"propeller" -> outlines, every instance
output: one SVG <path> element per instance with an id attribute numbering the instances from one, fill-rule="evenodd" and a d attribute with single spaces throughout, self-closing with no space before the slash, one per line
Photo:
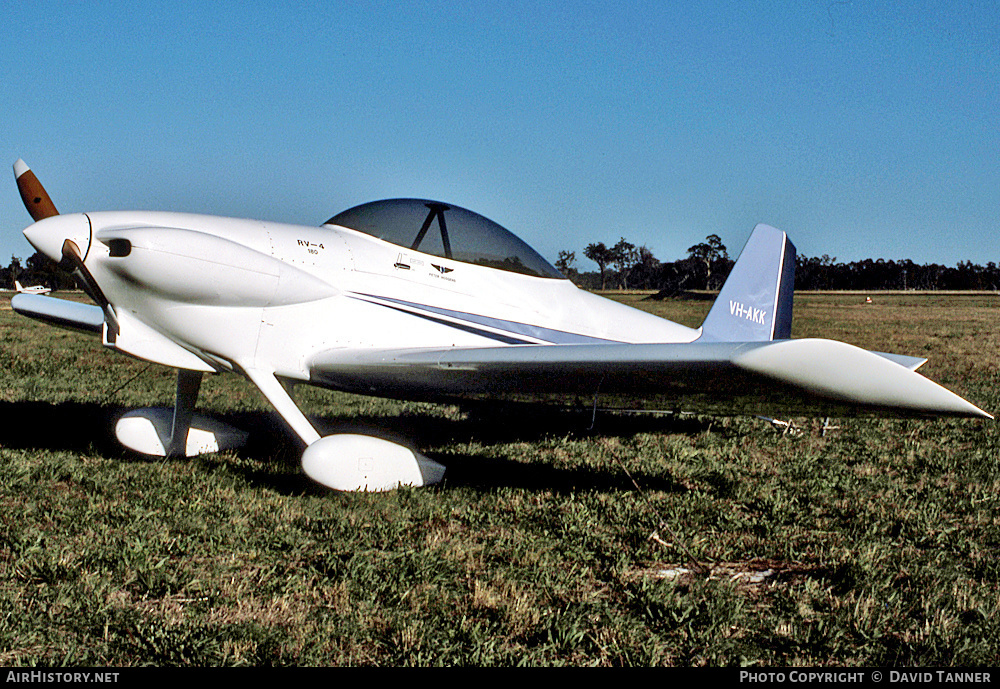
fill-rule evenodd
<path id="1" fill-rule="evenodd" d="M 103 310 L 108 328 L 109 339 L 113 341 L 119 332 L 119 326 L 113 307 L 89 269 L 85 265 L 83 256 L 79 247 L 72 239 L 65 238 L 62 244 L 60 266 L 71 271 L 80 282 L 84 290 Z M 19 191 L 26 208 L 36 222 L 59 215 L 51 199 L 36 176 L 21 158 L 14 163 L 14 171 Z M 74 216 L 62 216 L 68 220 Z"/>
<path id="2" fill-rule="evenodd" d="M 32 218 L 37 221 L 59 214 L 48 194 L 35 175 L 22 159 L 18 159 L 14 164 L 14 171 L 19 191 L 24 204 Z"/>
<path id="3" fill-rule="evenodd" d="M 107 325 L 107 336 L 109 341 L 114 342 L 120 330 L 117 318 L 112 305 L 85 264 L 79 248 L 75 242 L 67 238 L 62 245 L 62 260 L 61 265 L 71 267 L 85 292 L 101 307 L 104 312 Z"/>
<path id="4" fill-rule="evenodd" d="M 97 304 L 106 310 L 110 303 L 84 263 L 80 250 L 76 243 L 70 239 L 66 239 L 62 246 L 63 265 L 66 265 L 76 270 L 85 290 Z"/>

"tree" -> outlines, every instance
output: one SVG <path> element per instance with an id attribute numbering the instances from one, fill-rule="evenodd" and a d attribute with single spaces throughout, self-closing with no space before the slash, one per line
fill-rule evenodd
<path id="1" fill-rule="evenodd" d="M 22 268 L 20 258 L 12 255 L 10 264 L 8 269 L 9 271 L 11 284 L 13 287 L 13 282 L 21 277 Z"/>
<path id="2" fill-rule="evenodd" d="M 654 288 L 659 289 L 659 285 L 657 283 L 662 264 L 659 260 L 655 258 L 652 252 L 647 246 L 644 245 L 638 248 L 638 258 L 630 273 L 630 278 L 633 288 L 640 289 L 650 289 Z"/>
<path id="3" fill-rule="evenodd" d="M 729 262 L 729 257 L 725 246 L 718 235 L 712 234 L 707 237 L 705 242 L 694 245 L 687 250 L 690 258 L 705 267 L 705 289 L 711 289 L 713 272 L 722 261 Z"/>
<path id="4" fill-rule="evenodd" d="M 610 250 L 612 264 L 615 268 L 618 274 L 619 283 L 621 289 L 628 289 L 628 278 L 633 268 L 639 259 L 639 253 L 634 244 L 627 241 L 622 237 Z"/>
<path id="5" fill-rule="evenodd" d="M 578 272 L 574 266 L 575 260 L 575 252 L 570 251 L 560 250 L 554 266 L 566 277 L 572 279 Z"/>
<path id="6" fill-rule="evenodd" d="M 589 244 L 584 251 L 584 256 L 597 264 L 599 268 L 601 279 L 601 290 L 606 289 L 606 281 L 607 267 L 612 263 L 614 258 L 611 251 L 601 242 Z"/>

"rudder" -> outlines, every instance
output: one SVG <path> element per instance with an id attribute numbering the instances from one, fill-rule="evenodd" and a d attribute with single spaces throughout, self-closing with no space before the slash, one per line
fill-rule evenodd
<path id="1" fill-rule="evenodd" d="M 785 233 L 767 225 L 760 224 L 755 227 L 702 326 L 701 341 L 751 342 L 790 338 L 796 249 Z"/>

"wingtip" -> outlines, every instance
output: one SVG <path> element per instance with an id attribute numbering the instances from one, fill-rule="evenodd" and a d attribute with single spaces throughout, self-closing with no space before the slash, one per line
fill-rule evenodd
<path id="1" fill-rule="evenodd" d="M 949 416 L 993 419 L 991 415 L 962 397 L 890 358 L 838 341 L 808 338 L 780 341 L 748 349 L 733 357 L 733 364 L 804 389 L 824 398 L 855 405 L 859 408 L 901 413 L 905 416 Z"/>
<path id="2" fill-rule="evenodd" d="M 983 418 L 991 420 L 995 420 L 995 416 L 977 407 L 976 410 L 981 418 Z"/>
<path id="3" fill-rule="evenodd" d="M 21 177 L 24 174 L 30 170 L 29 166 L 20 158 L 18 158 L 13 165 L 14 173 L 16 179 Z"/>

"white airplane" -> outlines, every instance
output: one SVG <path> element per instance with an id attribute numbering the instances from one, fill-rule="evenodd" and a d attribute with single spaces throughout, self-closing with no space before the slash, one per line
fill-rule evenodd
<path id="1" fill-rule="evenodd" d="M 42 285 L 38 285 L 26 287 L 23 287 L 19 281 L 15 280 L 14 282 L 15 290 L 19 293 L 43 295 L 50 293 L 52 289 Z"/>
<path id="2" fill-rule="evenodd" d="M 191 455 L 239 446 L 247 434 L 194 412 L 202 375 L 235 371 L 253 382 L 304 444 L 303 469 L 311 478 L 334 489 L 380 491 L 441 481 L 445 467 L 400 444 L 356 433 L 322 437 L 297 406 L 290 392 L 297 382 L 373 396 L 436 401 L 478 399 L 552 402 L 602 408 L 692 409 L 729 413 L 992 417 L 969 402 L 915 372 L 925 359 L 871 352 L 838 341 L 790 338 L 795 249 L 782 231 L 757 225 L 701 328 L 693 329 L 579 290 L 530 247 L 501 226 L 467 210 L 438 202 L 410 199 L 378 201 L 346 210 L 318 227 L 168 212 L 94 212 L 60 215 L 33 173 L 20 159 L 13 166 L 23 200 L 36 222 L 23 231 L 32 246 L 74 272 L 97 306 L 20 293 L 11 302 L 17 312 L 52 324 L 98 333 L 106 347 L 178 370 L 175 408 L 134 410 L 117 422 L 116 436 L 129 449 L 156 456 Z"/>

